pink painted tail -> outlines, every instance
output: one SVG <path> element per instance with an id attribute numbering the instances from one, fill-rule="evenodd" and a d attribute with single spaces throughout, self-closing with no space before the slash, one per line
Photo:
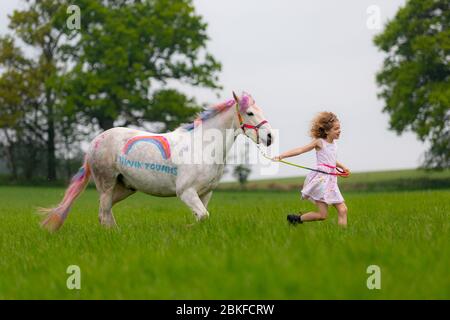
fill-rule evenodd
<path id="1" fill-rule="evenodd" d="M 72 205 L 75 200 L 84 190 L 89 181 L 91 172 L 86 157 L 83 166 L 79 170 L 77 174 L 73 177 L 69 186 L 66 191 L 63 199 L 56 207 L 50 208 L 40 208 L 39 211 L 48 215 L 41 225 L 46 229 L 50 231 L 56 231 L 62 226 L 64 222 L 67 217 Z"/>

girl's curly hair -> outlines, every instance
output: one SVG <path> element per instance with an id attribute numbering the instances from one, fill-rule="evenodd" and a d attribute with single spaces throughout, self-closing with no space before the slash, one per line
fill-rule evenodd
<path id="1" fill-rule="evenodd" d="M 335 121 L 339 121 L 337 117 L 334 113 L 330 112 L 321 112 L 316 115 L 316 117 L 312 120 L 310 134 L 312 138 L 321 138 L 325 139 L 327 136 L 327 131 L 331 130 L 334 125 Z"/>

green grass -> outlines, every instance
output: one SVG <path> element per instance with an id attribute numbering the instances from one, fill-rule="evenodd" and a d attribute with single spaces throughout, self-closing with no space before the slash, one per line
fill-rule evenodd
<path id="1" fill-rule="evenodd" d="M 65 225 L 58 233 L 50 234 L 39 228 L 40 217 L 33 214 L 34 207 L 54 204 L 60 200 L 64 189 L 13 187 L 0 187 L 0 299 L 42 299 L 50 298 L 73 299 L 337 299 L 450 299 L 450 190 L 382 193 L 344 193 L 349 209 L 349 228 L 338 228 L 335 211 L 330 211 L 330 220 L 289 227 L 284 219 L 287 212 L 312 209 L 312 203 L 300 201 L 297 192 L 216 192 L 210 204 L 211 219 L 190 228 L 185 225 L 194 221 L 189 211 L 177 198 L 158 198 L 138 194 L 122 202 L 114 208 L 119 228 L 115 230 L 104 229 L 97 222 L 97 193 L 91 189 L 87 190 L 76 203 Z M 68 290 L 66 286 L 66 268 L 73 264 L 80 266 L 82 274 L 82 290 Z M 382 290 L 367 290 L 367 267 L 373 264 L 380 266 L 382 274 Z"/>
<path id="2" fill-rule="evenodd" d="M 450 170 L 436 171 L 429 171 L 418 169 L 371 172 L 354 173 L 348 178 L 339 178 L 340 189 L 344 191 L 384 191 L 407 190 L 440 189 L 450 189 Z M 247 189 L 252 190 L 294 190 L 298 189 L 300 184 L 304 182 L 305 176 L 284 178 L 255 180 L 247 182 Z M 234 182 L 228 182 L 220 184 L 220 189 L 225 190 L 232 190 L 239 187 L 238 183 Z"/>

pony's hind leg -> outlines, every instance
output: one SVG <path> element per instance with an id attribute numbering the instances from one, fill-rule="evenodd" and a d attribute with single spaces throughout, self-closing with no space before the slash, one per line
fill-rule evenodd
<path id="1" fill-rule="evenodd" d="M 114 188 L 113 194 L 112 205 L 113 206 L 117 203 L 125 199 L 130 196 L 136 192 L 136 190 L 131 188 L 127 188 L 118 178 L 118 181 Z"/>
<path id="2" fill-rule="evenodd" d="M 111 189 L 101 193 L 100 197 L 99 220 L 101 224 L 105 226 L 110 227 L 116 226 L 116 222 L 112 211 L 112 207 L 117 203 L 123 200 L 136 192 L 136 190 L 127 188 L 119 181 L 114 185 L 111 192 Z"/>
<path id="3" fill-rule="evenodd" d="M 111 188 L 103 192 L 102 191 L 100 195 L 99 216 L 99 222 L 103 225 L 107 227 L 111 227 L 116 226 L 116 224 L 112 211 L 113 200 L 114 190 L 115 186 Z"/>
<path id="4" fill-rule="evenodd" d="M 97 189 L 100 194 L 99 209 L 98 217 L 101 224 L 107 226 L 116 226 L 115 220 L 112 214 L 113 198 L 115 187 L 117 183 L 116 179 L 112 172 L 99 171 L 101 170 L 95 167 L 94 168 L 93 175 L 94 179 Z"/>

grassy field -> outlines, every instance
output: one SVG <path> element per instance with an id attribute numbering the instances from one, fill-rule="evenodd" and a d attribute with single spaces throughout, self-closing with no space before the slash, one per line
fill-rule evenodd
<path id="1" fill-rule="evenodd" d="M 189 211 L 179 200 L 172 198 L 158 198 L 138 194 L 115 206 L 115 214 L 119 229 L 105 230 L 97 222 L 97 193 L 91 189 L 87 190 L 76 203 L 63 229 L 56 234 L 48 234 L 37 225 L 41 217 L 33 214 L 35 207 L 52 205 L 60 200 L 64 189 L 52 188 L 0 187 L 0 299 L 26 299 L 49 298 L 74 299 L 345 299 L 450 299 L 450 190 L 372 193 L 350 192 L 344 194 L 349 208 L 349 225 L 347 229 L 338 228 L 336 214 L 333 209 L 328 220 L 291 227 L 285 220 L 286 213 L 314 208 L 309 202 L 300 201 L 297 192 L 262 191 L 242 192 L 216 192 L 210 204 L 211 219 L 189 228 L 193 218 Z M 366 270 L 369 265 L 378 265 L 381 269 L 381 290 L 369 290 L 366 285 L 367 276 Z M 68 290 L 66 285 L 68 265 L 78 265 L 81 269 L 81 290 Z"/>
<path id="2" fill-rule="evenodd" d="M 370 172 L 354 173 L 348 178 L 339 178 L 340 189 L 344 191 L 385 191 L 408 190 L 439 189 L 450 189 L 450 170 L 436 171 L 431 171 L 411 169 L 401 170 Z M 248 182 L 247 189 L 252 190 L 297 190 L 304 179 L 304 175 L 303 176 L 295 177 L 261 180 L 256 180 Z M 220 189 L 225 190 L 230 190 L 239 188 L 238 183 L 234 182 L 221 183 Z"/>

